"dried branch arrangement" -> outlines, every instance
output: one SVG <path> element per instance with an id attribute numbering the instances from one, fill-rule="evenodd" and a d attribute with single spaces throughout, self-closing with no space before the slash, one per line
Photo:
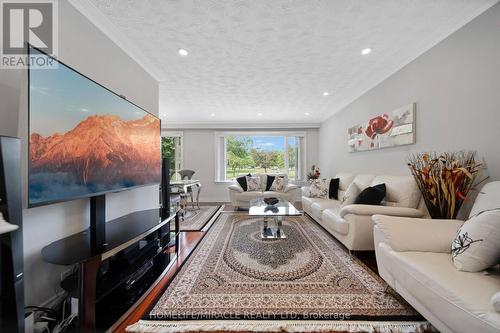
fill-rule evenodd
<path id="1" fill-rule="evenodd" d="M 439 219 L 455 219 L 462 205 L 475 182 L 477 176 L 484 166 L 484 163 L 477 161 L 477 155 L 475 151 L 462 151 L 446 153 L 427 152 L 410 155 L 408 158 L 408 165 L 422 194 L 428 210 L 432 218 Z"/>

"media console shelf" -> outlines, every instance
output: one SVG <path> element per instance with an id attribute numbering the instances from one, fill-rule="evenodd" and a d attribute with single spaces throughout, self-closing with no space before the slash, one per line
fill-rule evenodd
<path id="1" fill-rule="evenodd" d="M 159 208 L 131 213 L 105 223 L 105 247 L 97 248 L 92 245 L 90 228 L 81 232 L 51 243 L 42 249 L 42 256 L 47 262 L 58 265 L 79 265 L 78 275 L 74 279 L 74 291 L 79 300 L 79 329 L 83 332 L 95 332 L 97 328 L 109 327 L 148 290 L 167 268 L 178 252 L 179 242 L 178 232 L 179 226 L 179 220 L 177 212 L 173 212 L 167 217 L 161 220 Z M 171 232 L 170 223 L 175 222 L 175 233 Z M 99 316 L 101 309 L 106 311 L 106 316 Z M 170 251 L 173 244 L 175 251 Z M 69 282 L 66 287 L 73 284 Z"/>

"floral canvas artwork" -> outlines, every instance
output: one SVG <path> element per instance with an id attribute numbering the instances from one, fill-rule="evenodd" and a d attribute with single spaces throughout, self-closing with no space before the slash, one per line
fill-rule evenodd
<path id="1" fill-rule="evenodd" d="M 348 129 L 348 144 L 350 152 L 356 152 L 411 144 L 415 144 L 415 103 L 412 103 L 391 112 L 376 116 L 365 123 L 352 127 Z"/>

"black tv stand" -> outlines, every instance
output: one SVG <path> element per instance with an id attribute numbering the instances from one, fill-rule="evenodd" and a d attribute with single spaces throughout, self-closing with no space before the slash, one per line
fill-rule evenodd
<path id="1" fill-rule="evenodd" d="M 105 248 L 106 244 L 106 226 L 105 209 L 106 211 L 105 202 L 105 196 L 103 193 L 102 195 L 94 196 L 90 198 L 90 231 L 92 251 L 96 253 Z"/>
<path id="2" fill-rule="evenodd" d="M 42 249 L 42 257 L 48 262 L 59 265 L 71 265 L 78 264 L 79 269 L 76 290 L 79 300 L 79 313 L 78 324 L 80 332 L 94 332 L 99 329 L 108 328 L 129 309 L 117 309 L 113 317 L 109 312 L 109 305 L 119 303 L 123 306 L 132 307 L 137 301 L 139 296 L 143 295 L 166 271 L 175 258 L 179 247 L 178 233 L 172 233 L 170 229 L 170 223 L 175 221 L 175 230 L 179 230 L 179 221 L 176 211 L 164 219 L 160 218 L 160 208 L 134 212 L 103 224 L 105 231 L 102 246 L 96 246 L 94 231 L 91 227 L 84 231 L 54 242 L 48 245 Z M 141 282 L 136 285 L 137 289 L 135 293 L 130 295 L 120 292 L 120 288 L 126 285 L 129 292 L 131 282 L 138 278 L 143 278 Z M 129 259 L 133 247 L 142 248 L 141 257 Z M 118 296 L 129 297 L 121 302 L 112 301 Z M 106 309 L 107 313 L 105 316 L 100 309 Z"/>

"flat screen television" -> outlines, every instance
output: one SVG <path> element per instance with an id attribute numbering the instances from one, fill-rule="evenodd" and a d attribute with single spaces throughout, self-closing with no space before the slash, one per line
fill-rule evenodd
<path id="1" fill-rule="evenodd" d="M 31 66 L 28 70 L 29 99 L 28 103 L 29 115 L 28 198 L 28 206 L 32 207 L 98 195 L 132 188 L 161 183 L 160 119 L 61 62 L 58 62 L 56 68 L 42 69 Z M 30 47 L 30 56 L 51 57 L 36 48 Z"/>

